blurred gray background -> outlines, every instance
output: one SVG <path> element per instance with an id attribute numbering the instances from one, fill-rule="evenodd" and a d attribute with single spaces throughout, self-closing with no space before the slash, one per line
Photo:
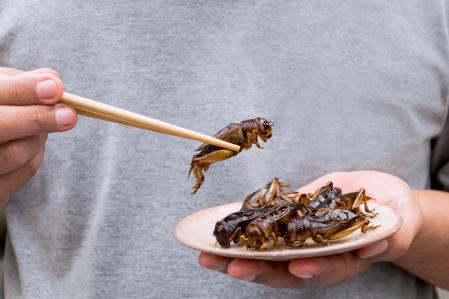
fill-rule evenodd
<path id="1" fill-rule="evenodd" d="M 444 290 L 440 290 L 440 289 L 438 290 L 440 297 L 440 299 L 449 299 L 449 292 Z"/>

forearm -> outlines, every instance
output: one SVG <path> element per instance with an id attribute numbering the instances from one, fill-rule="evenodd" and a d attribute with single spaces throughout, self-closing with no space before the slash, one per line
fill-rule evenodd
<path id="1" fill-rule="evenodd" d="M 421 205 L 423 213 L 423 222 L 422 227 L 411 246 L 405 255 L 394 261 L 394 263 L 417 276 L 430 283 L 449 290 L 449 193 L 430 190 L 414 190 L 413 194 Z"/>

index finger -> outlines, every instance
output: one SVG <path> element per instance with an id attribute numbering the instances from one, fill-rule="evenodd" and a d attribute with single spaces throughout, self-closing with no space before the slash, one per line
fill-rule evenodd
<path id="1" fill-rule="evenodd" d="M 0 105 L 11 105 L 18 106 L 38 104 L 53 105 L 62 97 L 64 87 L 60 78 L 53 73 L 49 72 L 26 72 L 13 76 L 4 76 L 0 77 Z"/>
<path id="2" fill-rule="evenodd" d="M 17 106 L 0 106 L 0 143 L 3 142 L 22 138 L 42 133 L 57 132 L 67 131 L 75 126 L 77 120 L 75 111 L 73 109 L 60 104 L 52 106 L 39 105 Z"/>
<path id="3" fill-rule="evenodd" d="M 232 262 L 233 258 L 226 257 L 214 255 L 203 252 L 198 256 L 198 262 L 202 267 L 221 272 L 226 273 L 228 265 Z"/>

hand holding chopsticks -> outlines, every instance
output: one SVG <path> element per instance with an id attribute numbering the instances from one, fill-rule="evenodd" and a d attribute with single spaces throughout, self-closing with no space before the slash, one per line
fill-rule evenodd
<path id="1" fill-rule="evenodd" d="M 68 106 L 75 108 L 79 114 L 86 116 L 130 126 L 184 138 L 203 142 L 238 152 L 240 148 L 239 146 L 222 140 L 180 127 L 132 112 L 116 107 L 64 92 L 63 96 L 60 102 Z"/>

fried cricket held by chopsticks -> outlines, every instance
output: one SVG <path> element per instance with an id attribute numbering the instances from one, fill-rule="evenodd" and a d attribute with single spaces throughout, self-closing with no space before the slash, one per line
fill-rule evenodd
<path id="1" fill-rule="evenodd" d="M 196 181 L 193 189 L 192 194 L 196 193 L 204 181 L 204 174 L 208 169 L 210 165 L 230 158 L 236 155 L 244 149 L 249 149 L 254 143 L 258 148 L 262 148 L 257 140 L 259 136 L 265 143 L 272 135 L 272 130 L 273 122 L 270 121 L 263 118 L 258 117 L 253 119 L 245 120 L 239 123 L 232 123 L 227 126 L 214 135 L 214 137 L 240 146 L 240 151 L 238 152 L 233 151 L 208 144 L 203 144 L 196 150 L 198 153 L 194 155 L 192 159 L 188 177 L 193 173 L 195 176 Z"/>

